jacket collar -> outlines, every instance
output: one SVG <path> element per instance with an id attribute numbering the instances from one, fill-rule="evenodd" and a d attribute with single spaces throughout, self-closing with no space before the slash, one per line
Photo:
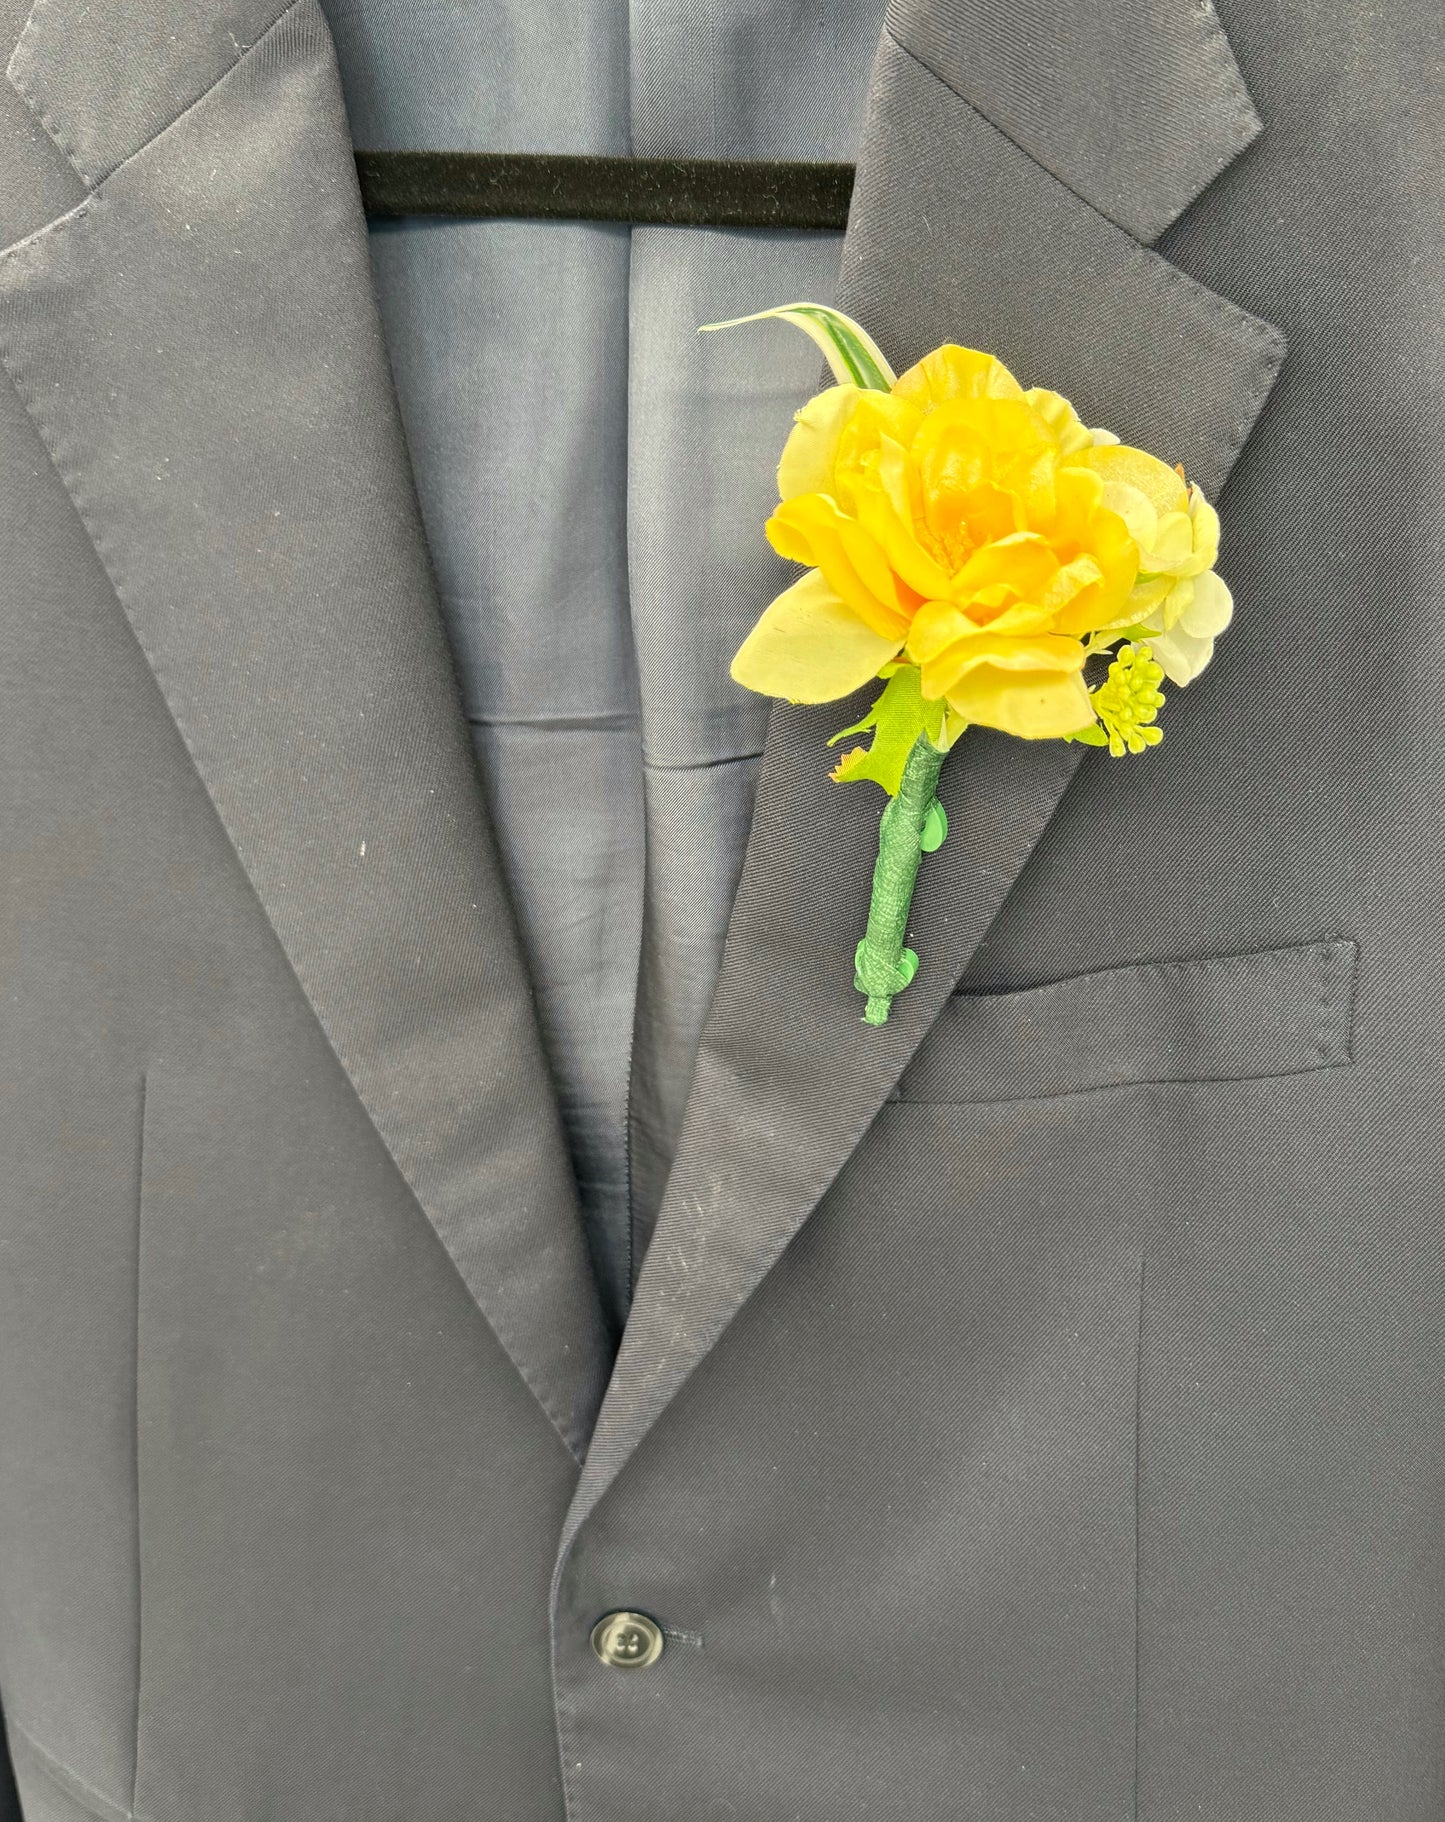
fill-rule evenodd
<path id="1" fill-rule="evenodd" d="M 1275 379 L 1285 348 L 1279 330 L 1198 284 L 1145 246 L 1260 128 L 1217 22 L 1190 0 L 1114 0 L 1109 7 L 1055 7 L 1050 0 L 895 0 L 878 49 L 841 268 L 839 303 L 865 323 L 899 370 L 945 339 L 995 351 L 1024 380 L 1064 391 L 1088 421 L 1185 464 L 1187 474 L 1216 499 Z M 952 753 L 940 783 L 951 834 L 921 872 L 912 925 L 922 966 L 881 1029 L 862 1024 L 849 961 L 865 920 L 881 797 L 828 780 L 825 738 L 860 714 L 867 692 L 853 704 L 773 710 L 750 840 L 679 1148 L 565 1535 L 563 1556 L 589 1512 L 831 1186 L 935 1019 L 1035 849 L 1085 750 L 1074 744 L 1021 742 L 974 731 Z M 1113 76 L 1113 121 L 1100 114 L 1096 65 L 1125 57 Z M 1041 60 L 1030 63 L 1013 37 L 1018 20 Z"/>
<path id="2" fill-rule="evenodd" d="M 1084 202 L 1142 242 L 1152 243 L 1263 128 L 1211 0 L 1094 0 L 1065 6 L 1051 0 L 889 0 L 886 34 Z"/>
<path id="3" fill-rule="evenodd" d="M 924 965 L 883 1028 L 862 1025 L 847 963 L 864 917 L 880 803 L 875 792 L 830 784 L 823 742 L 854 708 L 773 713 L 752 833 L 676 1160 L 611 1382 L 598 1413 L 611 1347 L 585 1253 L 559 1122 L 427 563 L 373 301 L 347 130 L 327 30 L 314 0 L 220 0 L 202 16 L 190 0 L 44 2 L 18 45 L 9 74 L 94 194 L 69 214 L 0 255 L 0 350 L 72 494 L 221 817 L 339 1060 L 482 1310 L 574 1454 L 590 1447 L 566 1542 L 837 1177 L 1003 905 L 1080 762 L 1081 748 L 968 735 L 943 772 L 952 833 L 922 874 L 913 928 Z M 1019 375 L 1070 394 L 1088 420 L 1174 458 L 1215 497 L 1265 401 L 1283 353 L 1279 331 L 1187 278 L 1148 246 L 1260 128 L 1215 16 L 1192 0 L 1127 0 L 1058 9 L 1043 0 L 893 0 L 875 66 L 838 296 L 901 367 L 946 338 L 994 349 Z"/>
<path id="4" fill-rule="evenodd" d="M 102 559 L 233 845 L 344 1071 L 495 1333 L 575 1456 L 585 1449 L 612 1352 L 584 1242 L 573 1181 L 423 539 L 372 291 L 365 229 L 329 33 L 315 1 L 114 0 L 104 8 L 43 0 L 15 51 L 9 73 L 92 191 L 76 209 L 0 254 L 0 350 Z"/>

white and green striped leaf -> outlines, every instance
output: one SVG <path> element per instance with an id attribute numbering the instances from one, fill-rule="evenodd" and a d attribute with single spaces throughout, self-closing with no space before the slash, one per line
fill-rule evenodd
<path id="1" fill-rule="evenodd" d="M 821 350 L 836 381 L 867 389 L 890 391 L 896 378 L 883 354 L 861 326 L 845 314 L 829 307 L 802 301 L 757 312 L 734 319 L 700 326 L 702 331 L 711 331 L 772 318 L 785 320 L 803 331 Z"/>

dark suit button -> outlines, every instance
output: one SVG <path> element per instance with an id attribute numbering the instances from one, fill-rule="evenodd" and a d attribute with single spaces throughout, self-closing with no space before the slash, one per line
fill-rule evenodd
<path id="1" fill-rule="evenodd" d="M 648 1667 L 660 1657 L 664 1643 L 662 1629 L 653 1619 L 641 1613 L 623 1610 L 607 1614 L 598 1621 L 591 1632 L 591 1643 L 596 1654 L 603 1663 L 620 1668 Z"/>

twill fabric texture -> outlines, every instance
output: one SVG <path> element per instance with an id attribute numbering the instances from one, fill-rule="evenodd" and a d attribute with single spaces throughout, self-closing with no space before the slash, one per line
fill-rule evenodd
<path id="1" fill-rule="evenodd" d="M 0 0 L 0 1179 L 0 1814 L 37 1822 L 1280 1822 L 1437 1822 L 1445 1786 L 1445 793 L 1445 552 L 1445 25 L 1427 1 L 850 0 L 404 6 L 376 0 Z M 864 1026 L 851 978 L 883 799 L 830 781 L 827 739 L 868 705 L 766 706 L 727 679 L 730 651 L 789 574 L 760 536 L 790 416 L 821 383 L 815 351 L 780 324 L 697 337 L 698 323 L 802 296 L 840 303 L 902 368 L 945 339 L 980 347 L 1188 474 L 1220 507 L 1235 623 L 1142 757 L 970 731 L 941 774 L 949 837 L 922 865 L 910 932 L 922 964 L 883 1028 Z M 846 235 L 554 221 L 366 223 L 353 148 L 857 160 Z M 602 1662 L 591 1632 L 619 1609 L 655 1620 L 664 1650 L 643 1669 Z"/>

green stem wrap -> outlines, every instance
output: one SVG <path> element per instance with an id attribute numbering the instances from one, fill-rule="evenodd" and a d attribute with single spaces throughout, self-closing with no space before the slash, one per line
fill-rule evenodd
<path id="1" fill-rule="evenodd" d="M 868 998 L 863 1020 L 876 1026 L 887 1022 L 892 998 L 910 983 L 918 967 L 918 957 L 904 942 L 915 883 L 923 852 L 938 847 L 947 828 L 935 792 L 945 754 L 925 735 L 920 735 L 906 758 L 899 790 L 883 810 L 866 933 L 858 946 L 855 959 L 855 986 Z"/>

